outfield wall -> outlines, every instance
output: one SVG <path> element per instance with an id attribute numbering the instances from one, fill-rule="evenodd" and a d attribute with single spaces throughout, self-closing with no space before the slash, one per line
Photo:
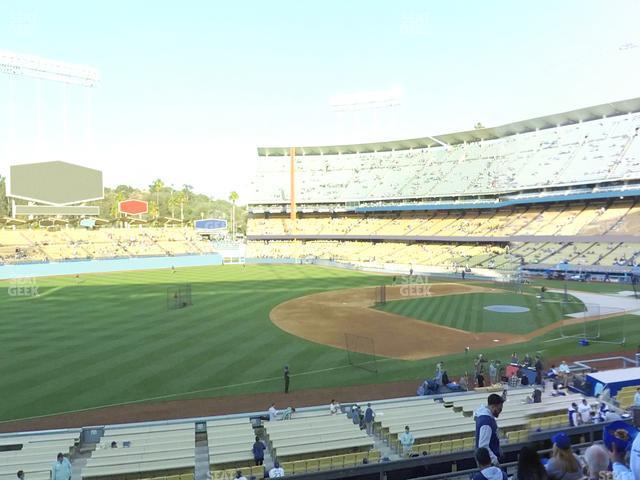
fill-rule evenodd
<path id="1" fill-rule="evenodd" d="M 279 258 L 245 258 L 245 264 L 308 264 L 348 269 L 377 273 L 383 273 L 391 275 L 407 275 L 412 268 L 415 275 L 429 275 L 453 278 L 461 278 L 460 273 L 449 268 L 436 266 L 382 263 L 362 262 L 344 262 L 318 258 L 309 259 Z M 484 280 L 498 278 L 501 274 L 495 270 L 480 268 L 472 268 L 470 272 L 466 273 L 465 278 L 470 279 L 479 279 Z"/>
<path id="2" fill-rule="evenodd" d="M 0 265 L 0 280 L 47 276 L 70 275 L 135 270 L 161 269 L 175 267 L 188 267 L 199 266 L 222 265 L 222 258 L 219 254 L 215 254 L 153 257 L 141 257 L 110 259 L 70 261 L 24 264 L 14 264 Z"/>

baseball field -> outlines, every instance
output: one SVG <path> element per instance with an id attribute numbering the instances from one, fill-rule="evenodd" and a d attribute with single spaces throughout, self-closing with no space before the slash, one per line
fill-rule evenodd
<path id="1" fill-rule="evenodd" d="M 36 279 L 37 296 L 10 295 L 11 282 L 4 282 L 0 297 L 0 393 L 0 421 L 69 412 L 96 407 L 145 402 L 281 391 L 283 365 L 290 365 L 293 390 L 414 380 L 417 384 L 432 374 L 436 361 L 445 358 L 451 378 L 463 373 L 470 363 L 461 345 L 471 344 L 470 356 L 481 351 L 489 358 L 506 359 L 514 349 L 523 354 L 541 352 L 545 358 L 622 350 L 619 344 L 598 343 L 581 348 L 575 338 L 559 339 L 556 327 L 568 312 L 553 304 L 539 306 L 533 295 L 520 295 L 477 282 L 433 281 L 433 296 L 403 300 L 391 286 L 386 305 L 374 305 L 374 287 L 391 283 L 390 277 L 347 270 L 304 265 L 228 265 L 222 266 L 140 271 Z M 349 332 L 370 339 L 375 346 L 375 372 L 349 365 L 343 338 Z M 633 314 L 599 320 L 600 338 L 617 339 L 623 323 L 628 346 L 639 343 L 640 323 Z M 177 309 L 168 308 L 172 287 L 191 284 L 193 305 Z M 571 283 L 571 290 L 617 292 L 622 286 Z M 488 311 L 483 307 L 496 305 L 519 306 L 529 309 L 521 314 Z M 572 296 L 571 311 L 580 311 L 582 304 Z M 565 334 L 582 326 L 563 326 Z M 550 288 L 561 287 L 560 282 L 545 282 Z M 386 332 L 397 332 L 393 339 Z"/>

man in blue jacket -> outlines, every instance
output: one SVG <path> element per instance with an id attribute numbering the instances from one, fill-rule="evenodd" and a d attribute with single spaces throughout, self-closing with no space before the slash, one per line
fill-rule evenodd
<path id="1" fill-rule="evenodd" d="M 476 430 L 475 437 L 476 449 L 487 448 L 493 465 L 498 465 L 501 455 L 496 418 L 498 418 L 502 410 L 504 401 L 501 395 L 492 394 L 488 396 L 487 405 L 479 408 L 474 415 L 476 423 Z"/>

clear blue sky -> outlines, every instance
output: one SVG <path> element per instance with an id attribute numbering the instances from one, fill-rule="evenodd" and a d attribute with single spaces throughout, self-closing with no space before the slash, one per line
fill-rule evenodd
<path id="1" fill-rule="evenodd" d="M 63 146 L 61 128 L 64 86 L 22 78 L 0 77 L 0 174 L 6 174 L 9 163 L 66 158 L 104 170 L 107 186 L 125 183 L 146 187 L 156 176 L 178 187 L 187 182 L 203 193 L 225 197 L 232 188 L 244 195 L 255 160 L 255 146 L 379 140 L 430 135 L 471 128 L 477 120 L 488 126 L 605 102 L 640 96 L 640 2 L 634 0 L 589 1 L 585 0 L 523 2 L 505 1 L 275 1 L 265 2 L 159 1 L 59 1 L 0 0 L 0 49 L 92 66 L 100 70 L 102 81 L 90 94 L 78 86 L 66 89 L 70 142 Z M 401 107 L 357 114 L 340 118 L 330 109 L 329 98 L 339 93 L 384 90 L 399 86 L 405 94 Z M 41 110 L 40 134 L 36 126 L 38 104 Z M 87 117 L 91 117 L 91 136 L 87 137 Z"/>

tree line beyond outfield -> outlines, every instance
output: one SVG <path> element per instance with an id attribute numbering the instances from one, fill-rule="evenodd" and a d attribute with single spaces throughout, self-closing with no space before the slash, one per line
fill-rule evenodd
<path id="1" fill-rule="evenodd" d="M 179 219 L 186 223 L 191 223 L 195 220 L 203 218 L 214 218 L 227 219 L 231 227 L 232 210 L 239 198 L 235 192 L 230 192 L 228 199 L 216 199 L 201 193 L 194 192 L 190 185 L 184 185 L 179 189 L 170 186 L 160 179 L 156 179 L 149 185 L 148 189 L 141 189 L 125 185 L 119 185 L 115 188 L 105 187 L 103 200 L 87 203 L 100 207 L 100 218 L 116 221 L 121 217 L 118 211 L 118 202 L 129 199 L 137 199 L 149 202 L 149 213 L 146 219 L 151 220 L 158 217 L 169 217 Z M 0 175 L 0 217 L 10 216 L 11 212 L 10 202 L 6 195 L 7 187 L 7 178 Z M 246 233 L 246 207 L 235 205 L 236 220 L 238 233 Z"/>

